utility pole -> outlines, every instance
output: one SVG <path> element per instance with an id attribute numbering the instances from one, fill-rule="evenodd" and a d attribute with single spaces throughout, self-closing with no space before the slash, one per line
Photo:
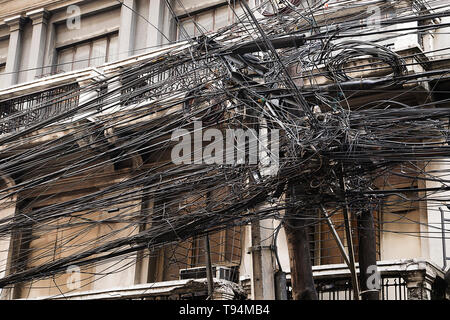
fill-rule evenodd
<path id="1" fill-rule="evenodd" d="M 257 220 L 252 222 L 251 227 L 251 241 L 252 245 L 250 249 L 252 257 L 252 267 L 253 273 L 252 277 L 253 287 L 253 298 L 256 300 L 273 300 L 276 298 L 275 291 L 275 271 L 273 267 L 272 239 L 273 235 L 273 222 L 269 219 L 265 219 L 263 220 Z"/>
<path id="2" fill-rule="evenodd" d="M 210 300 L 213 300 L 214 286 L 213 274 L 212 270 L 211 255 L 209 236 L 209 235 L 208 231 L 204 237 L 204 241 L 206 266 L 206 272 L 208 287 L 208 295 Z M 206 195 L 206 205 L 208 209 L 210 205 L 211 193 L 209 190 Z"/>
<path id="3" fill-rule="evenodd" d="M 272 300 L 276 299 L 274 257 L 274 223 L 273 219 L 254 220 L 251 224 L 251 246 L 250 251 L 252 255 L 252 274 L 253 298 L 257 300 Z M 269 133 L 266 119 L 260 117 L 258 128 L 260 133 L 258 150 L 259 158 L 259 167 L 258 174 L 262 176 L 275 176 L 279 167 L 268 166 L 268 162 L 272 164 L 274 160 L 272 155 L 267 150 L 273 150 L 273 145 L 269 148 Z M 261 205 L 255 210 L 265 209 L 263 208 L 270 206 L 269 202 Z M 273 135 L 270 143 L 278 145 L 278 140 L 274 141 Z"/>
<path id="4" fill-rule="evenodd" d="M 339 180 L 342 194 L 342 198 L 344 202 L 343 211 L 344 223 L 346 232 L 346 236 L 348 247 L 348 253 L 350 265 L 350 270 L 352 278 L 352 284 L 354 296 L 354 300 L 359 300 L 359 286 L 356 269 L 354 251 L 352 233 L 349 216 L 347 201 L 345 193 L 346 193 L 346 188 L 344 178 L 343 169 L 343 165 L 341 164 L 340 178 Z"/>
<path id="5" fill-rule="evenodd" d="M 300 214 L 299 209 L 295 207 L 295 199 L 298 192 L 298 185 L 294 185 L 291 181 L 288 186 L 288 195 L 292 208 L 288 209 L 287 212 L 285 222 L 285 229 L 287 240 L 290 259 L 292 294 L 294 300 L 317 300 L 318 298 L 314 283 L 307 227 L 309 220 L 307 214 Z"/>
<path id="6" fill-rule="evenodd" d="M 378 272 L 376 268 L 376 240 L 373 213 L 369 210 L 363 210 L 358 218 L 358 229 L 359 251 L 360 286 L 361 290 L 361 296 L 362 300 L 379 300 L 379 290 L 368 287 L 368 280 L 371 275 L 368 271 L 371 266 L 375 266 L 374 271 Z"/>
<path id="7" fill-rule="evenodd" d="M 204 238 L 205 244 L 206 266 L 206 271 L 208 286 L 208 295 L 210 300 L 213 300 L 214 286 L 213 274 L 211 260 L 210 246 L 209 237 L 208 233 L 207 233 Z"/>

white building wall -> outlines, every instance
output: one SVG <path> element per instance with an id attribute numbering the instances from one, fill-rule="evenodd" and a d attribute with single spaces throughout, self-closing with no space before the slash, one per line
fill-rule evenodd
<path id="1" fill-rule="evenodd" d="M 450 209 L 448 209 L 446 205 L 450 205 L 450 191 L 441 191 L 437 192 L 428 192 L 427 195 L 430 200 L 427 201 L 427 209 L 428 233 L 422 235 L 428 238 L 427 239 L 429 250 L 429 259 L 436 264 L 443 267 L 443 249 L 441 221 L 441 213 L 439 208 L 442 208 L 444 212 L 444 218 L 450 219 Z M 434 161 L 429 163 L 426 168 L 427 173 L 428 172 L 436 171 L 432 175 L 439 177 L 443 181 L 427 181 L 426 184 L 427 188 L 439 188 L 447 185 L 450 180 L 450 161 Z M 450 231 L 445 233 L 447 238 L 446 243 L 447 248 L 450 247 Z M 450 230 L 450 223 L 445 226 L 445 230 Z M 446 254 L 450 256 L 449 249 Z"/>
<path id="2" fill-rule="evenodd" d="M 432 55 L 434 59 L 449 59 L 450 57 L 450 43 L 450 26 L 448 27 L 440 28 L 435 31 L 433 37 L 434 35 L 434 49 L 437 52 L 433 52 Z M 450 24 L 450 17 L 444 17 L 440 19 L 442 24 Z"/>

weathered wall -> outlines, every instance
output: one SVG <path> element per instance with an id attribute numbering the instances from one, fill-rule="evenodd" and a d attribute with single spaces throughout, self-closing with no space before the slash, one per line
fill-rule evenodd
<path id="1" fill-rule="evenodd" d="M 4 277 L 6 273 L 7 263 L 8 265 L 8 259 L 10 251 L 10 242 L 11 240 L 9 236 L 4 238 L 0 238 L 0 278 Z M 2 219 L 13 216 L 15 212 L 15 199 L 7 199 L 0 202 L 0 219 Z M 2 295 L 3 291 L 0 287 L 0 298 Z"/>
<path id="2" fill-rule="evenodd" d="M 418 237 L 420 229 L 417 223 L 420 219 L 420 213 L 418 209 L 414 211 L 411 211 L 406 214 L 383 213 L 383 219 L 382 217 L 383 229 L 381 236 L 381 260 L 405 259 L 418 257 L 422 257 L 420 237 Z"/>
<path id="3" fill-rule="evenodd" d="M 64 22 L 56 24 L 56 48 L 57 48 L 69 45 L 73 43 L 84 41 L 95 37 L 115 31 L 118 31 L 120 24 L 120 8 L 115 8 L 110 10 L 98 13 L 98 14 L 86 16 L 81 18 L 81 29 L 69 29 L 66 23 Z"/>
<path id="4" fill-rule="evenodd" d="M 432 200 L 427 200 L 426 212 L 428 225 L 427 228 L 427 233 L 422 233 L 428 243 L 429 253 L 428 258 L 439 266 L 443 266 L 443 248 L 441 228 L 441 213 L 439 209 L 440 207 L 444 212 L 444 218 L 450 219 L 450 211 L 446 205 L 450 196 L 450 191 L 441 191 L 435 195 L 431 192 L 427 193 L 428 198 Z M 437 188 L 448 185 L 448 181 L 450 181 L 450 162 L 443 160 L 441 161 L 432 161 L 424 168 L 428 172 L 434 172 L 429 174 L 437 177 L 443 181 L 426 181 L 426 188 Z M 445 235 L 448 240 L 446 242 L 446 247 L 450 248 L 450 232 L 446 231 Z M 446 224 L 445 229 L 450 231 L 450 224 Z M 448 249 L 446 255 L 450 256 L 449 250 Z"/>
<path id="5" fill-rule="evenodd" d="M 46 233 L 44 228 L 40 227 L 39 231 L 34 231 L 35 239 L 31 241 L 30 246 L 29 267 L 37 266 L 81 252 L 87 248 L 91 248 L 118 239 L 131 236 L 139 232 L 139 228 L 133 222 L 131 217 L 136 216 L 141 210 L 140 200 L 134 200 L 112 206 L 107 210 L 99 212 L 82 212 L 74 216 L 80 216 L 79 222 L 81 223 L 87 219 L 91 219 L 99 223 L 88 228 L 84 225 L 67 228 L 63 226 L 70 218 L 72 225 L 77 218 L 73 216 L 69 218 L 63 218 L 51 223 L 58 229 Z M 74 273 L 70 270 L 54 277 L 17 286 L 15 294 L 15 298 L 32 298 L 59 295 L 70 292 L 75 292 L 132 286 L 135 282 L 136 253 L 125 257 L 120 257 L 105 261 L 94 266 L 81 266 L 73 265 Z M 76 195 L 65 197 L 64 200 L 80 197 L 80 193 Z M 79 286 L 75 282 L 80 279 Z M 53 251 L 52 247 L 59 248 Z M 63 252 L 59 246 L 64 247 Z"/>
<path id="6" fill-rule="evenodd" d="M 433 36 L 434 36 L 434 50 L 440 50 L 433 53 L 432 54 L 435 59 L 449 59 L 450 57 L 450 49 L 448 49 L 450 46 L 450 27 L 443 27 L 445 28 L 441 28 L 437 29 Z M 450 22 L 450 17 L 444 17 L 440 19 L 442 24 L 449 24 Z M 446 49 L 444 50 L 441 49 Z"/>

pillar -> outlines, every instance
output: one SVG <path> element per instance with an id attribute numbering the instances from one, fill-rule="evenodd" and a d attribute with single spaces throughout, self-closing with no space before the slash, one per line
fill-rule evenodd
<path id="1" fill-rule="evenodd" d="M 154 26 L 149 25 L 147 35 L 147 46 L 151 51 L 153 47 L 158 46 L 162 44 L 164 38 L 162 34 L 164 31 L 164 24 L 165 4 L 165 0 L 150 0 L 149 8 L 148 19 Z"/>
<path id="2" fill-rule="evenodd" d="M 407 292 L 408 300 L 431 300 L 431 294 L 432 286 L 430 282 L 426 281 L 425 271 L 414 271 L 409 273 L 408 273 L 405 279 L 406 281 Z"/>
<path id="3" fill-rule="evenodd" d="M 17 84 L 18 78 L 18 73 L 20 65 L 20 61 L 22 48 L 22 36 L 23 30 L 24 18 L 20 15 L 5 19 L 5 23 L 9 26 L 10 30 L 10 34 L 8 52 L 5 71 L 4 80 L 4 86 L 7 87 Z"/>
<path id="4" fill-rule="evenodd" d="M 122 6 L 121 11 L 118 49 L 118 54 L 119 60 L 124 59 L 132 55 L 133 55 L 135 39 L 137 12 L 136 14 L 137 6 L 137 0 L 124 0 Z"/>
<path id="5" fill-rule="evenodd" d="M 46 43 L 47 29 L 48 19 L 50 15 L 48 11 L 44 9 L 40 9 L 31 11 L 26 14 L 32 21 L 33 25 L 31 51 L 33 52 L 30 56 L 28 67 L 30 69 L 27 74 L 27 81 L 32 81 L 41 76 L 43 72 L 44 58 Z"/>

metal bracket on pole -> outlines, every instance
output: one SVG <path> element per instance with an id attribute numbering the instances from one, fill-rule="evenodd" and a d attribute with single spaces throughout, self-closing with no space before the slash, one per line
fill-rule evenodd
<path id="1" fill-rule="evenodd" d="M 357 274 L 356 270 L 354 252 L 352 235 L 350 223 L 349 218 L 347 200 L 345 194 L 346 190 L 343 172 L 343 166 L 341 163 L 340 181 L 340 185 L 342 192 L 344 203 L 343 209 L 344 223 L 346 232 L 346 236 L 348 247 L 350 267 L 350 271 L 352 276 L 352 281 L 354 296 L 354 300 L 359 300 L 359 286 Z"/>
<path id="2" fill-rule="evenodd" d="M 247 253 L 250 254 L 250 253 L 265 250 L 263 249 L 274 251 L 275 247 L 272 245 L 268 246 L 264 246 L 258 245 L 256 246 L 252 246 L 247 248 Z"/>
<path id="3" fill-rule="evenodd" d="M 323 205 L 321 205 L 321 210 L 332 233 L 332 235 L 338 246 L 338 248 L 345 262 L 349 268 L 350 269 L 351 268 L 351 264 L 348 256 L 345 250 L 345 248 L 341 240 L 331 219 Z"/>

